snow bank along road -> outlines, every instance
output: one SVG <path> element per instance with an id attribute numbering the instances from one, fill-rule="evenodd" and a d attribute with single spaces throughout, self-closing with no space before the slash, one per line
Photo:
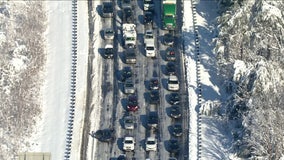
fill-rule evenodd
<path id="1" fill-rule="evenodd" d="M 97 116 L 92 116 L 92 109 L 89 109 L 85 117 L 85 123 L 82 145 L 81 159 L 88 159 L 101 160 L 115 158 L 124 153 L 129 158 L 144 159 L 148 158 L 155 159 L 167 159 L 170 157 L 176 157 L 179 159 L 187 159 L 189 154 L 188 151 L 188 117 L 187 98 L 183 64 L 183 56 L 178 56 L 175 65 L 176 73 L 180 81 L 180 91 L 178 92 L 181 96 L 181 105 L 182 118 L 174 119 L 169 117 L 171 106 L 169 103 L 169 97 L 172 92 L 167 90 L 167 81 L 168 77 L 166 67 L 167 62 L 165 57 L 167 48 L 163 43 L 164 34 L 169 32 L 161 29 L 161 1 L 154 1 L 155 11 L 153 27 L 150 25 L 143 25 L 143 0 L 131 1 L 134 18 L 133 22 L 136 26 L 137 37 L 136 46 L 136 64 L 125 64 L 125 48 L 123 48 L 123 34 L 122 30 L 123 24 L 123 10 L 121 2 L 113 0 L 114 8 L 114 18 L 102 18 L 100 15 L 103 1 L 96 1 L 90 2 L 93 10 L 88 12 L 92 14 L 95 31 L 92 40 L 94 49 L 91 54 L 89 53 L 97 63 L 95 64 L 89 60 L 91 68 L 98 68 L 95 74 L 92 72 L 88 74 L 97 75 L 96 80 L 101 89 L 96 90 L 91 87 L 95 93 L 90 93 L 89 98 L 94 96 L 101 97 L 101 99 L 93 100 L 90 104 L 86 104 L 91 108 L 99 108 L 96 111 Z M 127 99 L 128 95 L 123 93 L 123 83 L 120 78 L 123 67 L 130 67 L 133 73 L 133 79 L 136 91 L 135 93 L 138 97 L 139 110 L 134 113 L 126 111 Z M 104 59 L 104 47 L 107 42 L 104 38 L 102 30 L 109 27 L 113 28 L 116 32 L 114 42 L 113 40 L 115 53 L 113 59 Z M 155 38 L 155 46 L 157 49 L 157 54 L 156 58 L 150 58 L 145 56 L 144 45 L 144 34 L 146 29 L 153 29 Z M 181 34 L 182 0 L 177 0 L 177 24 L 178 26 L 175 32 L 175 39 L 174 48 L 177 55 L 181 55 L 182 42 L 180 40 Z M 91 131 L 95 131 L 99 129 L 107 129 L 105 128 L 115 129 L 115 140 L 108 143 L 100 142 L 90 136 Z M 159 96 L 160 102 L 158 105 L 150 105 L 149 100 L 149 80 L 155 76 L 160 82 Z M 134 137 L 136 142 L 134 152 L 123 152 L 123 139 L 126 135 Z M 153 136 L 157 138 L 158 142 L 158 148 L 156 152 L 152 151 L 148 152 L 145 151 L 145 139 L 149 136 Z M 150 112 L 154 112 L 158 113 L 158 125 L 157 129 L 152 129 L 148 127 L 147 122 Z M 125 115 L 134 115 L 135 121 L 135 129 L 131 130 L 126 130 L 123 123 Z M 174 154 L 169 152 L 169 139 L 177 139 L 180 147 L 180 152 Z M 183 136 L 177 138 L 171 134 L 173 124 L 181 124 L 183 127 Z M 97 123 L 98 116 L 100 119 L 99 126 Z M 102 81 L 102 85 L 98 83 Z"/>

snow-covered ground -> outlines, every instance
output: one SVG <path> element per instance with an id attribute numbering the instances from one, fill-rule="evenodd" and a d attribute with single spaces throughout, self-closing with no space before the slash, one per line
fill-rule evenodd
<path id="1" fill-rule="evenodd" d="M 51 152 L 52 159 L 63 159 L 64 155 L 69 111 L 70 97 L 71 59 L 72 22 L 71 1 L 45 1 L 48 19 L 47 23 L 48 25 L 45 35 L 46 39 L 46 48 L 47 60 L 44 73 L 45 81 L 42 90 L 42 116 L 37 125 L 37 130 L 30 140 L 34 145 L 27 151 L 32 152 Z M 85 99 L 87 66 L 88 50 L 88 28 L 87 1 L 78 1 L 78 49 L 77 82 L 76 103 L 74 125 L 74 131 L 72 149 L 75 153 L 79 153 L 80 149 L 80 144 L 82 129 L 82 123 Z M 80 154 L 72 154 L 72 159 L 79 159 Z"/>
<path id="2" fill-rule="evenodd" d="M 223 127 L 223 122 L 218 120 L 218 118 L 204 115 L 212 112 L 221 102 L 223 100 L 222 95 L 224 95 L 222 91 L 222 82 L 218 76 L 215 55 L 213 51 L 214 47 L 214 39 L 216 36 L 216 22 L 215 18 L 217 17 L 217 1 L 200 0 L 193 3 L 196 4 L 196 25 L 198 29 L 200 44 L 200 56 L 201 60 L 200 71 L 202 94 L 201 106 L 200 110 L 202 114 L 201 129 L 201 159 L 208 159 L 212 160 L 217 159 L 228 159 L 229 157 L 227 145 L 230 141 L 230 135 L 226 134 L 227 129 Z M 191 159 L 197 159 L 198 154 L 197 127 L 198 114 L 197 89 L 195 41 L 195 39 L 192 16 L 191 1 L 184 1 L 184 22 L 183 31 L 185 47 L 187 75 L 189 99 L 190 120 L 189 141 L 189 150 Z"/>
<path id="3" fill-rule="evenodd" d="M 182 29 L 184 41 L 185 48 L 185 60 L 187 80 L 188 85 L 189 103 L 189 116 L 190 118 L 189 123 L 190 121 L 189 128 L 189 155 L 190 159 L 197 159 L 197 151 L 198 153 L 197 146 L 197 114 L 198 114 L 196 108 L 198 102 L 197 101 L 197 81 L 195 55 L 195 41 L 193 23 L 192 16 L 193 18 L 192 12 L 192 8 L 191 1 L 184 1 L 184 14 L 183 21 L 184 23 Z"/>

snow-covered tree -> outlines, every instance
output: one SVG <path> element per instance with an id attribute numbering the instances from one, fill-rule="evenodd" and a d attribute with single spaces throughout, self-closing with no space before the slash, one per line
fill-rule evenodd
<path id="1" fill-rule="evenodd" d="M 219 35 L 217 40 L 215 49 L 219 65 L 220 74 L 227 78 L 226 89 L 230 95 L 227 107 L 227 115 L 230 119 L 234 119 L 241 122 L 242 126 L 240 131 L 236 132 L 234 146 L 239 157 L 255 159 L 259 158 L 270 159 L 278 159 L 283 158 L 283 148 L 284 144 L 283 137 L 283 126 L 284 118 L 280 115 L 283 115 L 283 102 L 281 99 L 284 93 L 284 68 L 283 47 L 284 37 L 283 39 L 284 23 L 283 19 L 284 11 L 284 1 L 278 0 L 273 1 L 269 0 L 219 0 L 219 7 L 221 15 L 218 19 L 219 27 Z"/>

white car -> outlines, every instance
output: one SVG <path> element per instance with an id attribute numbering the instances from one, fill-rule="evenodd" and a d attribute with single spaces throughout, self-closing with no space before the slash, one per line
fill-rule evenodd
<path id="1" fill-rule="evenodd" d="M 134 150 L 135 142 L 134 138 L 132 137 L 125 137 L 123 143 L 123 150 L 128 151 L 133 151 Z"/>
<path id="2" fill-rule="evenodd" d="M 156 151 L 157 149 L 157 142 L 156 138 L 152 137 L 148 137 L 146 141 L 146 151 Z"/>
<path id="3" fill-rule="evenodd" d="M 114 37 L 114 32 L 112 28 L 106 28 L 104 31 L 104 35 L 105 39 L 107 39 L 112 40 Z"/>
<path id="4" fill-rule="evenodd" d="M 176 75 L 170 75 L 168 79 L 168 90 L 173 91 L 178 91 L 179 89 L 179 83 L 178 79 Z"/>

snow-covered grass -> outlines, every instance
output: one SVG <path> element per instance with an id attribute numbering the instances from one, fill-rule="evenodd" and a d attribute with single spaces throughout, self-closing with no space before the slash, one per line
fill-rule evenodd
<path id="1" fill-rule="evenodd" d="M 42 33 L 44 32 L 46 19 L 44 11 L 44 7 L 42 2 L 34 1 L 29 2 L 9 1 L 2 1 L 0 4 L 0 26 L 1 39 L 0 48 L 1 52 L 0 57 L 0 122 L 0 159 L 14 159 L 19 151 L 25 151 L 34 144 L 30 143 L 27 139 L 30 138 L 32 133 L 36 131 L 37 127 L 34 127 L 41 115 L 40 86 L 42 85 L 43 79 L 41 72 L 45 63 L 46 57 L 44 53 L 44 41 Z"/>

